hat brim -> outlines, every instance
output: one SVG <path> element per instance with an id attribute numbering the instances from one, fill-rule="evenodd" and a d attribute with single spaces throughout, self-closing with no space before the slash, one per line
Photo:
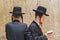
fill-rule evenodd
<path id="1" fill-rule="evenodd" d="M 8 12 L 12 14 L 13 13 L 15 13 L 13 12 Z M 16 13 L 20 13 L 21 12 L 14 12 Z M 24 14 L 26 13 L 22 13 L 20 14 Z"/>
<path id="2" fill-rule="evenodd" d="M 34 12 L 45 13 L 40 10 L 35 10 L 33 9 Z M 44 14 L 46 16 L 50 16 L 48 14 Z"/>
<path id="3" fill-rule="evenodd" d="M 50 16 L 48 14 L 44 14 L 46 16 Z"/>

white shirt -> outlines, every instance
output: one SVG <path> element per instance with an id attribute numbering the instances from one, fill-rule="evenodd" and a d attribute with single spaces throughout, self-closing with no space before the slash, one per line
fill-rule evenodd
<path id="1" fill-rule="evenodd" d="M 40 23 L 35 20 L 34 20 L 39 26 L 40 27 L 41 27 Z"/>

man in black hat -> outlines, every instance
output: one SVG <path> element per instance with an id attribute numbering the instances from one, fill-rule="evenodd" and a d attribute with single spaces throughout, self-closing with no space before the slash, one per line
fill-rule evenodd
<path id="1" fill-rule="evenodd" d="M 6 36 L 7 40 L 24 40 L 25 38 L 24 39 L 25 30 L 27 29 L 27 25 L 26 24 L 21 22 L 23 16 L 21 16 L 25 13 L 22 13 L 21 7 L 14 7 L 13 10 L 13 12 L 9 12 L 13 14 L 12 15 L 13 21 L 8 23 L 7 23 L 5 27 L 6 27 L 6 31 L 5 29 L 6 33 Z"/>
<path id="2" fill-rule="evenodd" d="M 52 32 L 51 34 L 47 34 L 43 35 L 41 28 L 42 24 L 44 21 L 45 16 L 49 16 L 50 15 L 46 14 L 46 10 L 48 10 L 46 8 L 42 6 L 38 6 L 37 10 L 35 10 L 33 9 L 34 13 L 35 11 L 35 19 L 30 25 L 28 29 L 28 32 L 31 32 L 30 36 L 32 36 L 32 39 L 35 40 L 49 40 L 47 38 L 51 37 L 52 36 Z"/>

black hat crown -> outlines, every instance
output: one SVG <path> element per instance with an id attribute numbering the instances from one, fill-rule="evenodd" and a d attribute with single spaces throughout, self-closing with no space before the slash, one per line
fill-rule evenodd
<path id="1" fill-rule="evenodd" d="M 47 9 L 41 6 L 40 5 L 37 9 L 37 11 L 39 11 L 43 13 L 47 13 L 46 12 Z"/>
<path id="2" fill-rule="evenodd" d="M 13 10 L 13 12 L 9 12 L 13 14 L 13 15 L 18 14 L 25 14 L 21 12 L 23 11 L 22 10 L 21 7 L 14 7 Z"/>
<path id="3" fill-rule="evenodd" d="M 32 9 L 34 10 L 33 11 L 37 12 L 35 13 L 45 14 L 47 16 L 49 15 L 47 14 L 46 13 L 47 9 L 46 8 L 42 6 L 38 6 L 37 10 Z M 38 15 L 39 15 L 40 14 L 38 14 Z"/>
<path id="4" fill-rule="evenodd" d="M 22 11 L 21 7 L 14 7 L 13 12 L 17 13 L 15 12 L 17 12 L 21 13 L 21 9 Z"/>

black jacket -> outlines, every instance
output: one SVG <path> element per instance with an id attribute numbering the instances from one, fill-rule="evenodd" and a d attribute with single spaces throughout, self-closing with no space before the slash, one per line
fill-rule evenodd
<path id="1" fill-rule="evenodd" d="M 12 22 L 7 23 L 5 27 L 6 27 L 5 32 L 6 30 L 6 36 L 7 40 L 25 40 L 24 35 L 26 28 L 27 30 L 27 25 L 24 23 L 19 22 L 18 20 L 15 20 Z"/>
<path id="2" fill-rule="evenodd" d="M 35 40 L 48 40 L 45 35 L 43 35 L 42 31 L 38 24 L 34 21 L 30 24 L 30 25 L 28 29 L 29 30 L 27 31 L 32 33 L 29 35 L 33 37 L 30 39 Z"/>

